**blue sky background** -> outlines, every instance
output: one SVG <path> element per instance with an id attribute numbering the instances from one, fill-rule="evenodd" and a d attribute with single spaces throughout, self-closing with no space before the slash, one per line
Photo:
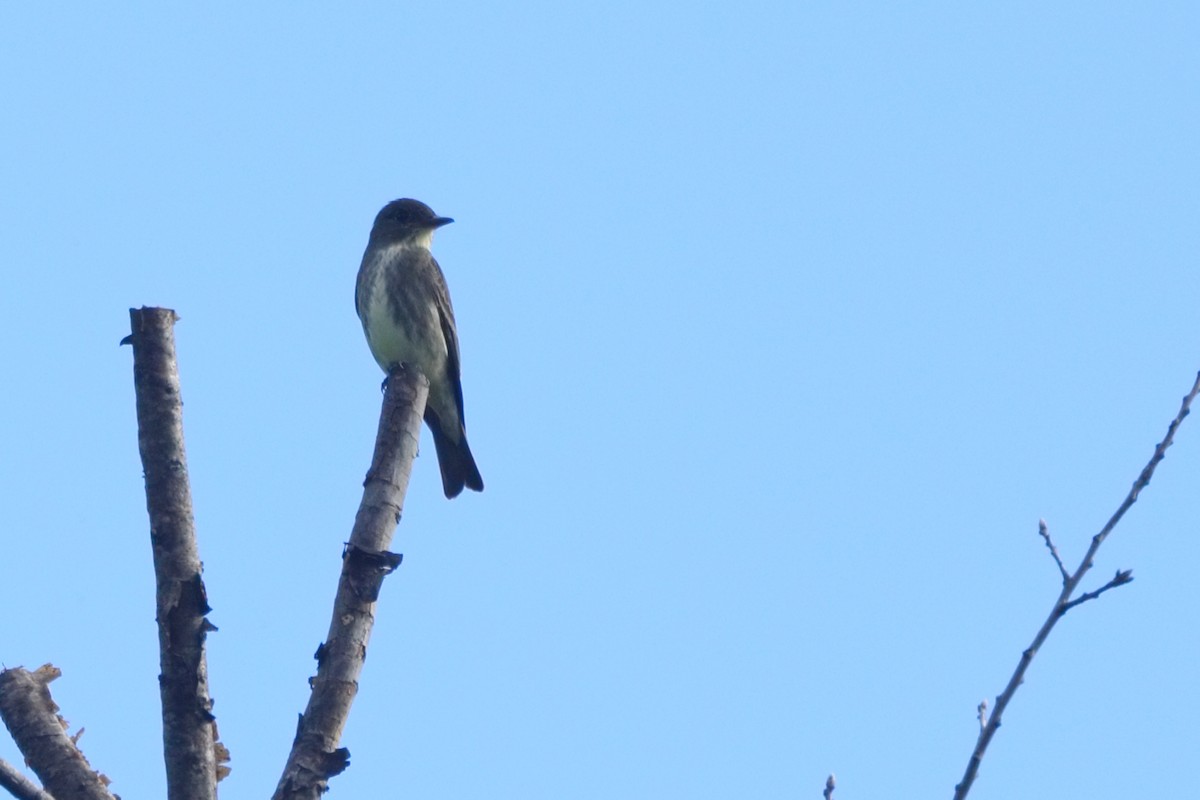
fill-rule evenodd
<path id="1" fill-rule="evenodd" d="M 162 795 L 153 578 L 135 429 L 127 308 L 175 307 L 194 503 L 214 624 L 209 660 L 221 734 L 234 755 L 223 797 L 266 797 L 274 787 L 305 699 L 378 420 L 380 378 L 352 308 L 352 285 L 373 215 L 389 199 L 411 195 L 456 220 L 435 242 L 458 312 L 469 433 L 488 491 L 446 502 L 427 437 L 395 545 L 406 560 L 385 587 L 359 698 L 344 738 L 353 766 L 333 783 L 333 797 L 818 798 L 827 772 L 839 774 L 838 799 L 950 796 L 975 742 L 975 704 L 999 692 L 1058 592 L 1059 578 L 1035 531 L 1044 516 L 1071 567 L 1135 479 L 1200 367 L 1197 319 L 1200 184 L 1197 7 L 1187 3 L 614 3 L 259 5 L 66 4 L 0 8 L 0 326 L 7 382 L 0 396 L 1 661 L 7 666 L 55 663 L 65 674 L 52 688 L 92 762 L 127 799 Z M 1200 439 L 1193 418 L 1128 519 L 1101 551 L 1087 589 L 1130 567 L 1136 582 L 1069 614 L 1033 666 L 983 766 L 973 798 L 1182 797 L 1196 793 Z M 0 736 L 0 757 L 20 762 L 12 742 Z"/>

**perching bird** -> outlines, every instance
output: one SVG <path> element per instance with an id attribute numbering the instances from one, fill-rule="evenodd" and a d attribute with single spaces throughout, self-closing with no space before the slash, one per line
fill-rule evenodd
<path id="1" fill-rule="evenodd" d="M 447 499 L 457 496 L 465 486 L 476 491 L 483 491 L 483 482 L 466 439 L 460 371 L 460 355 L 454 315 L 444 275 L 430 251 L 435 229 L 454 221 L 434 214 L 430 207 L 415 199 L 401 199 L 390 202 L 377 214 L 358 274 L 355 295 L 356 309 L 373 356 L 386 373 L 399 363 L 406 363 L 422 371 L 430 385 L 424 419 L 432 433 Z"/>

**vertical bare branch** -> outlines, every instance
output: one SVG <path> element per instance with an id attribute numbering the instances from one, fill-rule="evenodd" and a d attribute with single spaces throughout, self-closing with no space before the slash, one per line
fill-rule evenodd
<path id="1" fill-rule="evenodd" d="M 172 309 L 144 308 L 130 310 L 132 333 L 125 341 L 133 346 L 139 448 L 144 471 L 157 590 L 157 617 L 160 645 L 160 683 L 168 796 L 172 800 L 213 800 L 216 796 L 217 766 L 217 738 L 208 686 L 204 639 L 213 628 L 204 616 L 209 612 L 196 540 L 183 434 L 181 389 L 174 348 L 173 326 L 178 317 Z"/>
<path id="2" fill-rule="evenodd" d="M 1024 679 L 1028 667 L 1058 621 L 1071 608 L 1079 603 L 1097 597 L 1106 590 L 1129 582 L 1131 578 L 1127 571 L 1119 571 L 1114 579 L 1097 591 L 1085 594 L 1075 601 L 1071 600 L 1082 579 L 1093 565 L 1096 552 L 1124 515 L 1136 501 L 1140 493 L 1149 483 L 1157 466 L 1173 442 L 1177 429 L 1190 412 L 1190 406 L 1200 392 L 1200 373 L 1189 393 L 1183 398 L 1179 412 L 1169 425 L 1166 433 L 1121 504 L 1101 530 L 1093 538 L 1090 546 L 1076 570 L 1068 576 L 1064 575 L 1063 587 L 1048 616 L 1029 647 L 1023 652 L 1016 668 L 1003 692 L 997 697 L 994 711 L 982 728 L 962 779 L 955 789 L 955 800 L 964 800 L 977 776 L 980 764 L 988 746 L 1001 724 L 1004 712 Z M 1042 524 L 1040 530 L 1061 568 L 1061 562 Z"/>
<path id="3" fill-rule="evenodd" d="M 46 788 L 40 794 L 75 800 L 116 800 L 106 787 L 109 780 L 92 769 L 72 738 L 66 734 L 66 722 L 58 714 L 58 709 L 49 692 L 48 684 L 62 674 L 56 667 L 46 665 L 33 672 L 18 668 L 0 671 L 0 715 L 25 759 Z M 18 795 L 18 797 L 36 797 L 40 795 Z M 5 787 L 12 789 L 6 781 Z"/>
<path id="4" fill-rule="evenodd" d="M 315 800 L 327 789 L 328 779 L 346 769 L 349 753 L 338 744 L 356 692 L 383 578 L 400 564 L 400 556 L 387 551 L 399 520 L 420 434 L 420 427 L 428 393 L 428 381 L 415 369 L 401 367 L 389 374 L 372 463 L 365 480 L 363 496 L 349 540 L 343 552 L 343 564 L 327 639 L 317 650 L 318 669 L 307 708 L 300 719 L 293 747 L 273 797 L 277 800 L 300 798 Z"/>

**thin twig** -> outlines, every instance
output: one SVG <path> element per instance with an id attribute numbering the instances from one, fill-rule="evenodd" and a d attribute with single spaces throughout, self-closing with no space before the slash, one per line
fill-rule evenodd
<path id="1" fill-rule="evenodd" d="M 1047 524 L 1044 519 L 1039 519 L 1039 534 L 1043 539 L 1060 571 L 1062 578 L 1064 584 L 1069 581 L 1070 576 L 1049 534 Z"/>
<path id="2" fill-rule="evenodd" d="M 6 789 L 18 800 L 56 800 L 43 790 L 30 779 L 22 773 L 13 765 L 0 758 L 0 788 Z"/>
<path id="3" fill-rule="evenodd" d="M 835 775 L 831 773 L 828 777 L 826 782 L 823 793 L 824 800 L 832 800 L 836 782 Z"/>
<path id="4" fill-rule="evenodd" d="M 1084 576 L 1092 566 L 1095 555 L 1101 545 L 1136 500 L 1143 489 L 1148 486 L 1156 468 L 1173 442 L 1177 429 L 1190 412 L 1190 406 L 1200 392 L 1200 372 L 1190 391 L 1183 399 L 1179 412 L 1169 425 L 1167 432 L 1121 504 L 1101 530 L 1093 538 L 1090 546 L 1076 570 L 1064 584 L 1047 618 L 1029 646 L 1023 653 L 1013 674 L 1004 690 L 996 699 L 996 704 L 991 717 L 980 733 L 974 750 L 970 757 L 962 779 L 955 789 L 954 800 L 964 800 L 977 776 L 980 764 L 990 742 L 1001 725 L 1003 713 L 1020 685 L 1031 662 L 1070 603 L 1070 599 Z"/>
<path id="5" fill-rule="evenodd" d="M 1133 579 L 1131 570 L 1118 570 L 1113 578 L 1103 586 L 1093 591 L 1085 593 L 1065 604 L 1061 607 L 1060 614 L 1064 614 L 1072 608 L 1085 602 L 1096 599 L 1105 592 L 1111 589 L 1131 582 Z"/>

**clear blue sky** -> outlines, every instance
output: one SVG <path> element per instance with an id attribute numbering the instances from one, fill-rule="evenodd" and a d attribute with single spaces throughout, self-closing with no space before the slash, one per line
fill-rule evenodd
<path id="1" fill-rule="evenodd" d="M 304 701 L 377 424 L 380 378 L 352 308 L 352 284 L 373 215 L 387 200 L 410 195 L 457 219 L 435 242 L 459 314 L 468 428 L 488 491 L 445 501 L 427 437 L 396 542 L 405 564 L 386 584 L 360 694 L 344 740 L 354 763 L 333 785 L 334 797 L 541 798 L 817 798 L 827 772 L 839 774 L 838 799 L 949 797 L 975 741 L 975 704 L 999 691 L 1057 594 L 1058 576 L 1035 531 L 1044 516 L 1071 566 L 1135 479 L 1200 367 L 1198 12 L 1191 3 L 614 3 L 279 5 L 44 4 L 0 9 L 0 327 L 7 380 L 0 399 L 1 662 L 64 669 L 53 690 L 92 761 L 127 799 L 162 794 L 153 577 L 135 430 L 127 308 L 149 304 L 177 308 L 187 444 L 214 633 L 208 652 L 221 735 L 234 754 L 224 798 L 266 797 L 274 786 Z M 1140 503 L 1101 552 L 1089 589 L 1126 567 L 1136 582 L 1071 613 L 1035 663 L 985 763 L 973 798 L 1190 797 L 1196 785 L 1200 419 L 1190 420 Z M 3 736 L 0 757 L 20 759 Z"/>

